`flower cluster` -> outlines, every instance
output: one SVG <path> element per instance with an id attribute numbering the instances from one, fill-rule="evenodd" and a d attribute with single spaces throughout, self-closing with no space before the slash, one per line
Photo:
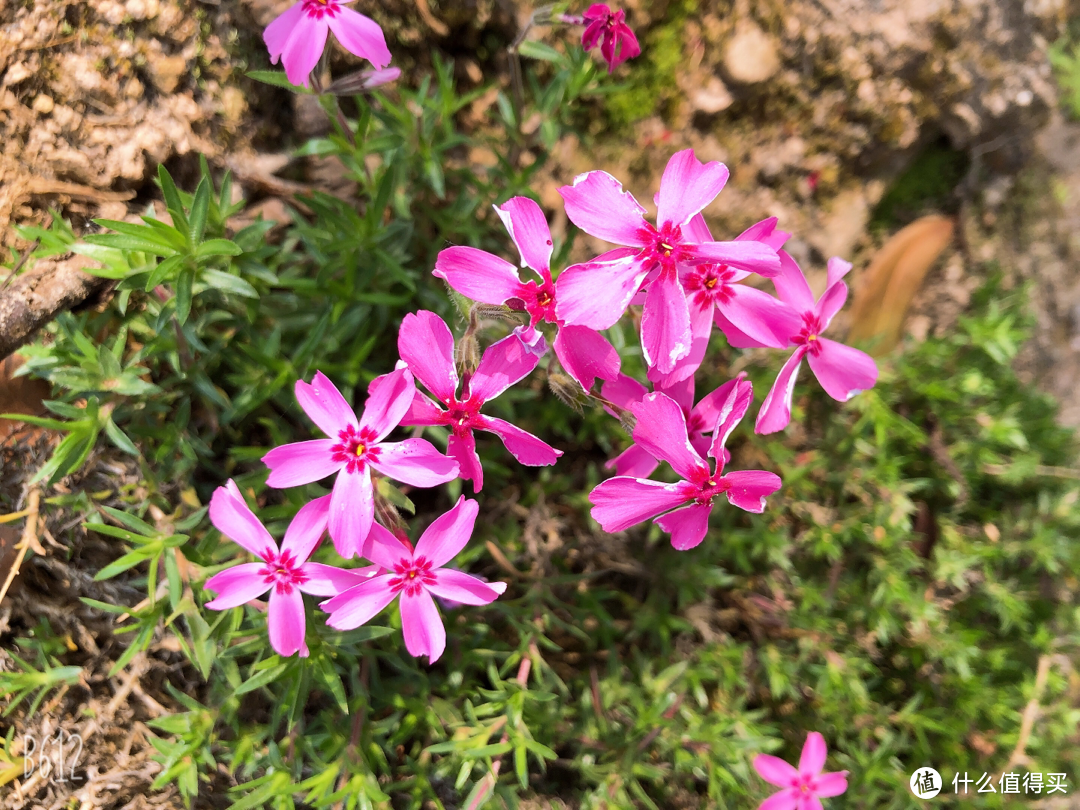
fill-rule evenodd
<path id="1" fill-rule="evenodd" d="M 448 605 L 488 605 L 505 592 L 505 583 L 489 583 L 448 566 L 471 538 L 480 505 L 464 498 L 428 526 L 413 547 L 404 524 L 384 493 L 391 480 L 410 487 L 433 487 L 461 477 L 480 493 L 485 477 L 476 442 L 476 431 L 494 434 L 517 461 L 528 466 L 553 466 L 563 453 L 536 436 L 487 412 L 487 404 L 542 366 L 552 376 L 560 367 L 591 398 L 631 430 L 633 444 L 606 464 L 618 473 L 591 490 L 592 516 L 607 532 L 619 532 L 650 519 L 669 534 L 676 550 L 690 550 L 704 541 L 717 497 L 747 512 L 761 513 L 782 480 L 767 470 L 729 470 L 728 441 L 754 401 L 753 387 L 743 373 L 695 402 L 695 378 L 716 327 L 732 347 L 778 349 L 791 352 L 757 414 L 755 432 L 772 433 L 789 425 L 795 378 L 804 357 L 827 394 L 841 402 L 874 385 L 878 370 L 869 355 L 822 336 L 846 300 L 848 263 L 835 257 L 828 262 L 827 287 L 818 300 L 784 245 L 788 237 L 771 217 L 730 240 L 715 240 L 701 213 L 724 188 L 729 170 L 717 161 L 702 163 L 690 148 L 671 156 L 655 199 L 655 221 L 617 179 L 602 171 L 587 172 L 560 189 L 566 214 L 579 229 L 614 246 L 610 250 L 557 272 L 551 266 L 554 244 L 545 213 L 533 200 L 518 196 L 494 207 L 519 253 L 521 267 L 476 247 L 452 246 L 439 253 L 432 274 L 475 303 L 467 331 L 458 340 L 437 313 L 423 310 L 406 316 L 396 337 L 400 358 L 394 370 L 372 380 L 359 417 L 333 382 L 320 372 L 295 384 L 296 401 L 325 437 L 283 445 L 265 454 L 269 487 L 297 487 L 333 477 L 332 489 L 299 509 L 279 547 L 231 481 L 214 493 L 209 513 L 216 528 L 259 560 L 224 569 L 206 582 L 213 610 L 237 607 L 267 594 L 269 642 L 280 655 L 307 655 L 304 593 L 319 597 L 330 627 L 344 631 L 364 625 L 397 598 L 406 650 L 435 662 L 443 653 L 447 637 L 434 596 Z M 335 0 L 301 0 L 271 24 L 264 35 L 274 61 L 282 59 L 290 82 L 307 84 L 331 30 L 345 48 L 383 70 L 391 59 L 378 25 Z M 798 770 L 774 757 L 759 756 L 753 764 L 765 780 L 785 789 L 761 805 L 773 810 L 820 807 L 819 798 L 846 790 L 845 773 L 821 774 L 827 753 L 821 734 L 810 734 Z M 641 51 L 621 12 L 596 3 L 579 18 L 562 20 L 584 25 L 584 49 L 599 45 L 610 70 Z M 636 307 L 646 382 L 624 375 L 619 353 L 604 333 Z M 477 335 L 481 312 L 521 312 L 527 320 L 480 352 Z M 342 559 L 363 558 L 369 565 L 349 569 L 310 561 L 325 534 Z M 446 431 L 445 453 L 418 435 L 426 426 Z M 663 461 L 675 472 L 675 482 L 652 479 Z M 391 433 L 406 426 L 418 429 L 412 438 L 390 441 Z M 775 296 L 750 283 L 756 278 L 772 282 Z"/>

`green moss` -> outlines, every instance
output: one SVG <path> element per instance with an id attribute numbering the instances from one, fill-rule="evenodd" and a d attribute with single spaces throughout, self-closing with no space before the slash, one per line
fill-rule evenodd
<path id="1" fill-rule="evenodd" d="M 968 170 L 969 160 L 965 154 L 952 148 L 944 139 L 930 145 L 917 157 L 906 171 L 899 176 L 883 197 L 873 212 L 870 225 L 873 230 L 893 230 L 912 221 L 928 211 L 948 210 L 953 204 L 953 191 L 962 180 Z"/>
<path id="2" fill-rule="evenodd" d="M 683 29 L 687 18 L 697 10 L 697 0 L 676 0 L 669 9 L 664 24 L 644 33 L 641 38 L 642 54 L 630 63 L 633 67 L 629 84 L 622 92 L 612 95 L 606 103 L 606 111 L 611 125 L 616 128 L 623 128 L 657 113 L 665 115 L 668 107 L 680 92 L 676 83 L 676 74 L 684 59 Z"/>

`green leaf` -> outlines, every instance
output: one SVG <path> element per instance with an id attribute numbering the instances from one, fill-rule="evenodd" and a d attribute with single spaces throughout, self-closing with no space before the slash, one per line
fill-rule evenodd
<path id="1" fill-rule="evenodd" d="M 293 84 L 288 80 L 287 76 L 284 72 L 256 70 L 254 71 L 248 71 L 245 75 L 259 82 L 282 88 L 291 90 L 296 93 L 301 94 L 312 94 L 311 90 L 302 86 Z"/>
<path id="2" fill-rule="evenodd" d="M 176 319 L 182 325 L 186 322 L 191 310 L 195 270 L 189 267 L 184 267 L 177 278 L 175 291 L 176 305 Z"/>
<path id="3" fill-rule="evenodd" d="M 258 292 L 252 285 L 242 278 L 223 271 L 208 269 L 202 272 L 203 281 L 208 285 L 224 292 L 255 299 L 260 297 Z"/>
<path id="4" fill-rule="evenodd" d="M 561 66 L 567 65 L 567 57 L 552 47 L 536 40 L 526 40 L 518 46 L 518 53 L 528 58 L 554 63 Z"/>
<path id="5" fill-rule="evenodd" d="M 99 571 L 94 577 L 95 582 L 109 579 L 124 571 L 128 570 L 160 553 L 160 548 L 145 547 L 133 550 Z"/>
<path id="6" fill-rule="evenodd" d="M 197 249 L 202 247 L 201 243 L 205 231 L 210 203 L 210 185 L 208 179 L 204 177 L 199 182 L 194 196 L 190 213 L 190 224 L 189 229 L 191 245 Z"/>
<path id="7" fill-rule="evenodd" d="M 171 177 L 162 163 L 158 168 L 158 181 L 163 193 L 167 208 L 172 218 L 174 226 L 182 232 L 188 232 L 190 228 L 179 193 Z"/>
<path id="8" fill-rule="evenodd" d="M 138 457 L 140 454 L 138 449 L 128 436 L 119 428 L 110 417 L 104 424 L 104 431 L 112 443 L 120 450 L 133 456 Z"/>
<path id="9" fill-rule="evenodd" d="M 200 244 L 196 251 L 197 258 L 204 258 L 212 256 L 228 256 L 233 257 L 241 255 L 244 251 L 236 243 L 226 239 L 210 239 Z"/>
<path id="10" fill-rule="evenodd" d="M 234 691 L 234 696 L 239 696 L 255 690 L 277 680 L 289 668 L 289 663 L 284 663 L 262 671 L 250 678 Z"/>
<path id="11" fill-rule="evenodd" d="M 157 537 L 159 533 L 154 527 L 132 514 L 128 512 L 111 507 L 102 505 L 100 509 L 118 522 L 126 526 L 133 531 L 146 537 Z"/>

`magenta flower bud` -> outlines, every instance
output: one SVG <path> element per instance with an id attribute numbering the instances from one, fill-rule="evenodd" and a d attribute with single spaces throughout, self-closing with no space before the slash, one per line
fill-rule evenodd
<path id="1" fill-rule="evenodd" d="M 621 63 L 640 54 L 641 50 L 636 37 L 631 29 L 625 24 L 625 12 L 621 9 L 613 12 L 607 4 L 595 3 L 581 16 L 586 27 L 582 37 L 582 46 L 587 52 L 600 43 L 602 56 L 608 64 L 609 74 Z"/>

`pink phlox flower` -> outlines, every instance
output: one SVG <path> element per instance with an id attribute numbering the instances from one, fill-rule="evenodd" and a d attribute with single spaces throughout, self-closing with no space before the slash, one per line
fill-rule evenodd
<path id="1" fill-rule="evenodd" d="M 273 449 L 262 458 L 271 471 L 267 481 L 269 486 L 283 488 L 304 485 L 337 473 L 332 492 L 329 519 L 329 533 L 339 554 L 347 559 L 360 552 L 374 519 L 374 495 L 371 473 L 372 469 L 390 478 L 416 487 L 431 487 L 456 478 L 459 472 L 458 462 L 442 454 L 426 440 L 416 438 L 394 443 L 383 441 L 409 410 L 416 392 L 413 376 L 408 369 L 399 369 L 371 381 L 363 413 L 358 420 L 340 392 L 326 376 L 317 371 L 311 384 L 298 380 L 294 390 L 302 409 L 329 438 L 289 444 Z"/>
<path id="2" fill-rule="evenodd" d="M 530 324 L 518 331 L 522 339 L 541 357 L 546 351 L 546 343 L 536 327 L 543 322 L 557 325 L 559 330 L 554 342 L 555 355 L 569 374 L 587 390 L 591 390 L 596 378 L 614 379 L 620 371 L 621 360 L 617 351 L 600 333 L 582 326 L 567 326 L 555 315 L 556 289 L 550 266 L 553 242 L 547 221 L 539 205 L 529 198 L 515 197 L 495 209 L 517 247 L 521 258 L 520 264 L 536 273 L 539 279 L 523 281 L 514 265 L 483 250 L 465 246 L 456 246 L 440 251 L 433 274 L 470 299 L 491 304 L 506 304 L 529 313 Z"/>
<path id="3" fill-rule="evenodd" d="M 290 656 L 297 652 L 303 657 L 309 656 L 305 640 L 305 614 L 301 592 L 319 596 L 332 596 L 367 575 L 375 573 L 373 568 L 349 571 L 318 563 L 309 562 L 309 557 L 318 545 L 327 527 L 331 496 L 325 496 L 311 501 L 299 510 L 290 524 L 280 547 L 247 505 L 235 482 L 230 479 L 226 486 L 217 488 L 212 498 L 209 512 L 212 523 L 227 537 L 259 558 L 261 562 L 240 564 L 217 573 L 204 584 L 205 589 L 217 593 L 216 598 L 205 604 L 209 609 L 222 610 L 243 605 L 270 591 L 268 610 L 268 630 L 272 647 L 279 655 Z"/>
<path id="4" fill-rule="evenodd" d="M 417 390 L 410 408 L 401 421 L 402 425 L 440 425 L 451 429 L 447 454 L 458 460 L 461 478 L 472 481 L 476 492 L 483 487 L 483 471 L 476 449 L 474 429 L 495 433 L 518 462 L 531 466 L 553 465 L 562 454 L 535 436 L 503 420 L 480 413 L 483 406 L 533 371 L 540 359 L 515 333 L 486 348 L 477 370 L 460 382 L 454 363 L 454 338 L 445 322 L 433 312 L 422 310 L 405 316 L 399 332 L 398 343 L 400 356 L 412 372 L 436 399 L 438 404 Z"/>
<path id="5" fill-rule="evenodd" d="M 656 366 L 661 374 L 669 374 L 692 349 L 690 311 L 679 271 L 691 266 L 705 263 L 722 264 L 771 277 L 780 269 L 775 249 L 762 242 L 749 240 L 713 241 L 691 222 L 724 188 L 729 170 L 720 162 L 700 163 L 691 148 L 674 154 L 665 168 L 657 198 L 657 226 L 645 221 L 645 211 L 629 192 L 623 191 L 618 181 L 603 170 L 579 175 L 572 185 L 560 188 L 567 214 L 576 225 L 593 236 L 624 246 L 586 263 L 567 267 L 556 283 L 556 315 L 567 324 L 605 330 L 618 321 L 639 289 L 645 292 L 641 329 L 642 351 L 649 367 Z"/>
<path id="6" fill-rule="evenodd" d="M 289 81 L 295 85 L 309 86 L 311 73 L 322 55 L 330 30 L 346 50 L 355 55 L 369 60 L 378 71 L 390 64 L 391 58 L 382 29 L 372 19 L 343 6 L 353 0 L 300 0 L 271 22 L 265 30 L 263 36 L 273 64 L 282 61 Z"/>
<path id="7" fill-rule="evenodd" d="M 582 36 L 582 46 L 585 51 L 592 50 L 600 41 L 602 56 L 607 63 L 610 74 L 619 65 L 629 59 L 638 56 L 641 51 L 637 38 L 625 21 L 625 12 L 620 9 L 613 12 L 607 4 L 597 3 L 590 6 L 582 16 L 586 27 Z"/>
<path id="8" fill-rule="evenodd" d="M 633 432 L 634 442 L 654 458 L 667 462 L 683 480 L 670 484 L 626 476 L 617 476 L 599 484 L 589 495 L 592 516 L 608 532 L 622 531 L 649 518 L 672 536 L 672 545 L 679 550 L 691 549 L 701 543 L 707 532 L 714 498 L 724 493 L 732 505 L 757 514 L 764 510 L 765 498 L 781 488 L 781 478 L 767 471 L 738 471 L 724 474 L 725 443 L 753 400 L 750 381 L 739 379 L 719 406 L 708 454 L 716 461 L 715 470 L 690 442 L 685 414 L 677 402 L 664 393 L 656 392 L 647 395 L 630 409 L 638 421 Z"/>
<path id="9" fill-rule="evenodd" d="M 769 327 L 773 311 L 784 305 L 770 294 L 742 283 L 752 274 L 746 270 L 723 264 L 703 263 L 695 265 L 685 265 L 680 268 L 680 280 L 686 292 L 689 305 L 692 343 L 690 352 L 678 361 L 669 374 L 662 374 L 657 366 L 648 369 L 649 378 L 654 381 L 664 380 L 668 385 L 695 374 L 704 358 L 715 322 L 721 329 L 739 330 L 766 344 L 776 341 Z M 791 234 L 777 229 L 777 218 L 772 217 L 757 223 L 736 237 L 736 241 L 757 241 L 779 252 Z M 702 241 L 713 239 L 701 214 L 692 218 L 687 228 L 692 238 Z"/>
<path id="10" fill-rule="evenodd" d="M 842 402 L 874 386 L 878 373 L 876 362 L 866 353 L 820 336 L 846 301 L 848 290 L 843 278 L 851 268 L 851 264 L 835 257 L 828 261 L 827 288 L 819 300 L 815 300 L 804 275 L 793 259 L 786 252 L 780 251 L 781 271 L 773 280 L 783 308 L 773 308 L 768 317 L 769 326 L 775 337 L 771 342 L 759 341 L 741 332 L 725 329 L 729 342 L 738 347 L 761 346 L 786 347 L 795 346 L 796 350 L 783 365 L 758 414 L 755 430 L 760 434 L 776 432 L 786 427 L 790 421 L 794 384 L 803 359 L 807 359 L 813 372 L 829 396 Z"/>
<path id="11" fill-rule="evenodd" d="M 847 771 L 822 773 L 827 757 L 827 745 L 819 732 L 810 732 L 803 747 L 798 768 L 775 756 L 762 754 L 754 758 L 753 767 L 765 782 L 783 788 L 760 804 L 759 810 L 822 810 L 820 799 L 843 794 L 847 789 Z"/>
<path id="12" fill-rule="evenodd" d="M 665 394 L 678 404 L 685 418 L 689 440 L 695 451 L 702 457 L 707 455 L 711 441 L 710 436 L 716 425 L 720 407 L 726 400 L 737 383 L 745 379 L 747 373 L 741 372 L 736 378 L 725 383 L 706 396 L 695 406 L 693 401 L 695 384 L 693 376 L 669 385 L 664 383 L 656 384 L 655 390 Z M 606 469 L 614 469 L 617 475 L 638 478 L 648 478 L 659 465 L 659 461 L 638 444 L 631 444 L 622 454 L 604 464 Z M 604 383 L 601 393 L 603 398 L 628 411 L 649 393 L 646 387 L 636 380 L 621 374 L 618 380 Z M 724 448 L 721 462 L 726 465 L 730 460 L 730 453 Z"/>
<path id="13" fill-rule="evenodd" d="M 412 550 L 379 524 L 374 525 L 362 555 L 382 568 L 384 572 L 346 590 L 321 605 L 330 615 L 327 624 L 335 629 L 351 630 L 367 622 L 398 597 L 404 638 L 408 652 L 414 656 L 428 655 L 430 664 L 438 660 L 445 648 L 445 629 L 432 596 L 466 605 L 487 605 L 505 591 L 506 583 L 486 582 L 476 577 L 445 567 L 465 546 L 472 534 L 478 511 L 477 502 L 461 497 L 453 509 L 436 519 L 424 532 Z"/>

